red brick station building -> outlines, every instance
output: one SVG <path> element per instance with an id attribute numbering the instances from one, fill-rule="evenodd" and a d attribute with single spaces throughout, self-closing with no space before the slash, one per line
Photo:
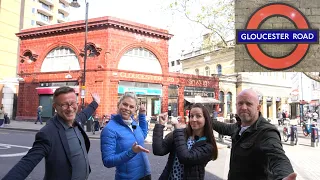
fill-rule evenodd
<path id="1" fill-rule="evenodd" d="M 98 115 L 116 113 L 118 98 L 126 91 L 136 92 L 141 102 L 146 104 L 147 116 L 152 116 L 160 113 L 169 111 L 172 116 L 184 116 L 186 108 L 197 99 L 212 103 L 216 103 L 219 91 L 219 78 L 173 73 L 168 72 L 168 42 L 172 35 L 165 30 L 111 17 L 89 19 L 87 40 L 88 56 L 86 62 L 85 95 L 85 104 L 90 103 L 92 99 L 89 93 L 94 92 L 100 93 L 101 103 L 97 111 Z M 79 104 L 81 104 L 81 90 L 83 81 L 85 26 L 84 20 L 52 25 L 23 30 L 16 35 L 20 38 L 20 56 L 18 68 L 18 73 L 20 77 L 17 113 L 16 120 L 27 120 L 36 119 L 38 105 L 43 105 L 43 118 L 50 118 L 56 112 L 52 107 L 52 97 L 56 88 L 67 85 L 74 88 L 78 96 Z M 219 108 L 210 104 L 211 108 Z"/>

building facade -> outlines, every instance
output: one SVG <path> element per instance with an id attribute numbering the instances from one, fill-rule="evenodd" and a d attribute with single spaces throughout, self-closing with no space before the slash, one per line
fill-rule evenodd
<path id="1" fill-rule="evenodd" d="M 299 72 L 296 72 L 291 74 L 292 87 L 290 95 L 289 104 L 290 102 L 290 109 L 292 118 L 298 118 L 303 117 L 304 114 L 309 110 L 312 112 L 316 111 L 319 115 L 319 111 L 320 89 L 320 82 L 313 80 L 307 76 L 303 73 Z"/>
<path id="2" fill-rule="evenodd" d="M 181 57 L 180 61 L 182 73 L 187 74 L 197 74 L 207 76 L 219 76 L 219 99 L 221 103 L 219 107 L 219 116 L 226 118 L 229 118 L 230 113 L 236 113 L 235 101 L 238 93 L 244 89 L 253 88 L 259 93 L 260 103 L 262 106 L 261 111 L 264 117 L 269 118 L 275 123 L 277 122 L 277 112 L 279 109 L 284 110 L 289 110 L 288 99 L 290 95 L 291 85 L 290 76 L 283 72 L 247 72 L 235 73 L 234 69 L 235 61 L 234 63 L 235 51 L 233 45 L 226 48 L 222 48 L 211 51 L 204 51 L 200 49 L 186 54 Z"/>
<path id="3" fill-rule="evenodd" d="M 0 64 L 0 105 L 3 105 L 5 110 L 11 118 L 16 114 L 16 103 L 18 92 L 17 66 L 19 57 L 19 38 L 14 34 L 19 32 L 23 29 L 40 26 L 64 22 L 68 21 L 69 11 L 70 13 L 69 2 L 66 0 L 2 0 L 0 3 Z"/>
<path id="4" fill-rule="evenodd" d="M 194 102 L 199 95 L 206 94 L 199 98 L 209 101 L 217 101 L 219 90 L 218 78 L 206 76 L 186 75 L 169 72 L 168 55 L 168 41 L 173 36 L 165 30 L 156 28 L 141 24 L 110 17 L 103 17 L 88 20 L 88 57 L 86 62 L 85 99 L 86 104 L 91 101 L 90 92 L 97 92 L 101 95 L 102 101 L 97 111 L 98 115 L 116 113 L 118 99 L 124 92 L 129 91 L 135 92 L 138 96 L 140 103 L 146 104 L 148 117 L 164 112 L 169 111 L 171 116 L 185 116 L 186 100 Z M 52 108 L 52 96 L 55 89 L 65 85 L 73 87 L 78 95 L 79 101 L 82 96 L 80 87 L 83 83 L 84 55 L 84 35 L 85 25 L 84 20 L 28 29 L 17 34 L 21 41 L 18 74 L 23 79 L 19 84 L 19 93 L 17 119 L 36 119 L 36 109 L 39 105 L 43 106 L 43 116 L 47 118 L 52 116 L 54 112 Z"/>

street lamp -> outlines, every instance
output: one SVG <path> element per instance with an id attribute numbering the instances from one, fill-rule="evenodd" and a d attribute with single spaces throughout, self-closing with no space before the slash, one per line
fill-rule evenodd
<path id="1" fill-rule="evenodd" d="M 85 89 L 86 73 L 86 69 L 87 51 L 87 43 L 88 25 L 88 9 L 89 3 L 85 0 L 86 6 L 85 23 L 85 35 L 84 52 L 84 60 L 83 77 L 81 91 L 81 104 L 83 110 L 85 106 L 84 102 L 85 94 Z M 76 1 L 78 0 L 73 0 L 70 4 L 71 7 L 78 8 L 80 7 L 80 4 Z"/>

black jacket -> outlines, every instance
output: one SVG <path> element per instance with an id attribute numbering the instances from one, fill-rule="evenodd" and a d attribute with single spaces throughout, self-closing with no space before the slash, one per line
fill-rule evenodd
<path id="1" fill-rule="evenodd" d="M 230 166 L 228 180 L 281 180 L 293 172 L 293 169 L 289 160 L 285 154 L 281 142 L 281 137 L 279 132 L 276 127 L 268 122 L 261 116 L 260 116 L 258 120 L 245 131 L 244 131 L 240 137 L 239 132 L 241 128 L 241 121 L 234 124 L 227 124 L 213 120 L 213 129 L 220 134 L 232 136 L 232 144 L 230 162 Z"/>
<path id="2" fill-rule="evenodd" d="M 58 120 L 59 117 L 56 115 L 49 120 L 49 122 L 36 134 L 35 141 L 32 147 L 28 152 L 8 173 L 2 180 L 23 180 L 27 178 L 27 177 L 38 163 L 45 157 L 45 173 L 44 180 L 70 180 L 72 176 L 72 169 L 70 161 L 71 159 L 70 155 L 70 151 L 67 138 L 66 137 L 65 130 L 62 125 Z M 79 124 L 79 122 L 83 122 L 89 118 L 93 113 L 98 106 L 98 104 L 94 101 L 86 107 L 81 113 L 77 114 L 75 123 L 77 123 L 79 129 L 84 138 L 87 152 L 89 151 L 90 146 L 90 142 L 88 136 Z"/>
<path id="3" fill-rule="evenodd" d="M 184 180 L 203 180 L 205 175 L 205 167 L 208 162 L 212 159 L 213 151 L 213 145 L 204 140 L 200 140 L 195 143 L 189 151 L 187 145 L 186 133 L 185 129 L 177 129 L 173 132 L 169 133 L 163 140 L 163 130 L 165 126 L 156 123 L 153 133 L 153 142 L 152 146 L 154 155 L 163 156 L 169 153 L 168 161 L 164 170 L 159 179 L 160 180 L 167 180 L 171 172 L 175 155 L 177 155 L 180 163 L 184 165 L 184 174 L 183 176 Z"/>

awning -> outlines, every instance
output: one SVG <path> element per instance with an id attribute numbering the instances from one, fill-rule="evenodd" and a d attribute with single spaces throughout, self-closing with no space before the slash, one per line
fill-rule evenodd
<path id="1" fill-rule="evenodd" d="M 60 87 L 55 87 L 51 86 L 53 87 L 39 87 L 35 88 L 38 94 L 54 94 L 55 90 L 59 88 Z M 79 86 L 68 86 L 74 89 L 77 94 L 79 93 Z"/>
<path id="2" fill-rule="evenodd" d="M 191 103 L 196 103 L 211 104 L 219 104 L 222 102 L 218 100 L 211 97 L 202 97 L 198 98 L 192 97 L 184 97 L 185 100 Z"/>

